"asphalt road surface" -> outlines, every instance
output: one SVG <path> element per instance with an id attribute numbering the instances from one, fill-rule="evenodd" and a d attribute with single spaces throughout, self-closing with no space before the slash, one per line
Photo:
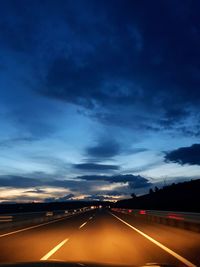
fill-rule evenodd
<path id="1" fill-rule="evenodd" d="M 152 262 L 173 264 L 176 266 L 200 266 L 200 234 L 194 232 L 154 223 L 148 224 L 129 215 L 99 209 L 90 211 L 59 220 L 36 227 L 12 232 L 0 231 L 0 263 L 29 261 L 52 260 L 83 262 L 93 262 L 119 264 L 137 266 Z"/>

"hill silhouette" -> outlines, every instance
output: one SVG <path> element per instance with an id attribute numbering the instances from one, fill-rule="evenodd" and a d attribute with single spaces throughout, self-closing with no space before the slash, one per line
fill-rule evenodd
<path id="1" fill-rule="evenodd" d="M 154 190 L 150 189 L 149 193 L 138 197 L 132 194 L 132 199 L 127 199 L 119 201 L 115 204 L 115 207 L 125 208 L 157 210 L 167 210 L 193 212 L 200 212 L 200 179 L 196 179 L 198 180 L 193 180 L 176 184 L 174 182 L 172 185 L 166 186 L 161 189 L 155 188 Z"/>

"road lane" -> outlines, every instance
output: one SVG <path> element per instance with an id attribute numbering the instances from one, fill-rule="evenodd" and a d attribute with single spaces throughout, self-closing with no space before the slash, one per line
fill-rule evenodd
<path id="1" fill-rule="evenodd" d="M 153 222 L 148 222 L 144 219 L 140 219 L 136 217 L 131 214 L 127 214 L 116 212 L 112 212 L 119 217 L 155 239 L 179 254 L 183 256 L 190 261 L 195 263 L 198 266 L 200 266 L 200 233 L 198 233 L 191 231 L 179 228 L 169 226 Z"/>
<path id="2" fill-rule="evenodd" d="M 56 222 L 65 220 L 73 216 L 76 216 L 74 215 L 68 217 L 66 216 L 58 219 L 54 219 L 50 221 L 41 223 L 34 224 L 30 226 L 23 226 L 23 228 L 22 228 L 18 226 L 17 229 L 15 229 L 11 228 L 10 230 L 6 229 L 3 230 L 3 233 L 0 233 L 0 238 L 8 236 L 19 233 L 33 229 L 44 226 L 51 224 Z"/>
<path id="3" fill-rule="evenodd" d="M 47 260 L 58 250 L 70 239 L 68 238 L 65 239 L 56 246 L 44 256 L 41 258 L 42 261 Z"/>
<path id="4" fill-rule="evenodd" d="M 74 233 L 73 237 L 50 257 L 49 259 L 66 261 L 112 263 L 117 264 L 142 265 L 148 262 L 154 262 L 175 264 L 178 266 L 185 266 L 174 257 L 148 240 L 129 228 L 111 215 L 102 211 L 103 212 L 98 213 L 93 220 L 88 221 L 86 225 L 78 231 Z"/>
<path id="5" fill-rule="evenodd" d="M 127 223 L 127 222 L 116 215 L 112 213 L 109 213 L 113 216 L 126 225 L 144 237 L 168 253 L 180 261 L 180 262 L 189 267 L 196 267 L 196 265 L 192 263 L 182 256 L 178 254 L 164 245 L 142 231 L 135 227 L 131 224 Z"/>
<path id="6" fill-rule="evenodd" d="M 64 220 L 59 221 L 39 227 L 0 238 L 0 262 L 31 261 L 36 261 L 40 260 L 43 256 L 64 239 L 69 238 L 79 227 L 84 222 L 89 219 L 89 217 L 95 213 L 95 211 L 90 211 L 84 213 L 73 216 Z"/>
<path id="7" fill-rule="evenodd" d="M 102 209 L 89 212 L 72 217 L 65 220 L 46 225 L 23 232 L 0 238 L 0 262 L 27 261 L 50 260 L 72 261 L 81 262 L 92 262 L 137 265 L 141 265 L 150 262 L 169 263 L 178 266 L 185 266 L 174 257 L 142 236 L 138 233 L 114 217 L 106 211 Z M 200 266 L 199 259 L 195 259 L 190 252 L 190 258 L 186 258 L 185 250 L 183 249 L 186 244 L 181 244 L 177 243 L 182 249 L 178 247 L 172 248 L 179 234 L 180 229 L 168 227 L 167 236 L 163 229 L 163 225 L 149 225 L 143 221 L 141 222 L 127 215 L 117 213 L 115 214 L 154 238 L 176 252 L 180 252 L 179 254 L 198 266 Z M 198 242 L 199 234 L 186 231 L 186 237 L 196 237 L 196 243 L 193 241 L 193 248 L 199 251 Z M 166 238 L 171 235 L 171 231 L 173 234 L 173 240 Z"/>

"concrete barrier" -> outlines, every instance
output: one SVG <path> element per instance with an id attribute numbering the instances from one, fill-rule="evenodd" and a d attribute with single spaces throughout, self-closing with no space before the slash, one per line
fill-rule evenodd
<path id="1" fill-rule="evenodd" d="M 55 220 L 61 218 L 67 217 L 73 215 L 83 213 L 88 211 L 91 210 L 91 207 L 84 207 L 84 208 L 73 210 L 75 209 L 65 210 L 50 211 L 36 212 L 30 212 L 10 214 L 0 214 L 0 230 L 3 230 L 16 228 L 20 227 L 31 226 Z"/>
<path id="2" fill-rule="evenodd" d="M 149 223 L 159 223 L 167 225 L 174 227 L 178 227 L 181 228 L 198 232 L 200 232 L 200 213 L 181 212 L 173 211 L 165 211 L 151 210 L 133 209 L 129 209 L 113 208 L 112 211 L 128 214 L 144 221 L 144 220 L 148 222 Z"/>

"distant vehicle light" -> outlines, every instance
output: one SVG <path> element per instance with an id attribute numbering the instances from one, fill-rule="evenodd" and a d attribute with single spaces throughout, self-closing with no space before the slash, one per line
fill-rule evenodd
<path id="1" fill-rule="evenodd" d="M 130 209 L 127 211 L 130 213 L 133 211 Z"/>

